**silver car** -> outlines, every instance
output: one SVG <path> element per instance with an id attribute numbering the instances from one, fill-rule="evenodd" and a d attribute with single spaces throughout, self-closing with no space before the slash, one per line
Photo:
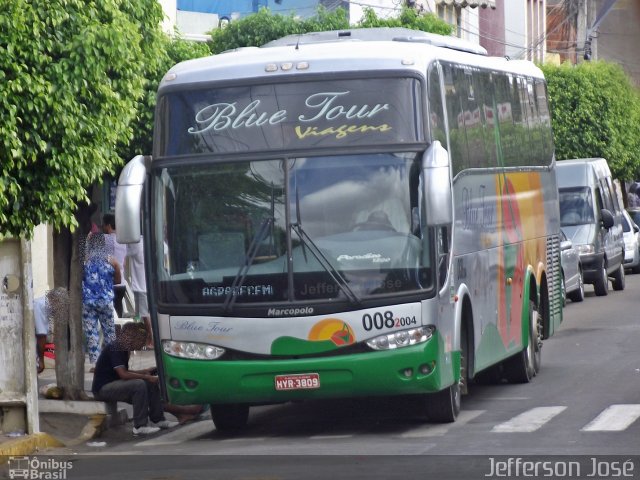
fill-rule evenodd
<path id="1" fill-rule="evenodd" d="M 581 302 L 584 298 L 584 285 L 582 269 L 580 261 L 580 255 L 561 228 L 560 233 L 562 280 L 563 303 L 568 298 L 575 302 Z"/>
<path id="2" fill-rule="evenodd" d="M 625 268 L 631 269 L 632 273 L 640 273 L 640 229 L 632 219 L 629 212 L 623 210 L 623 218 L 622 222 L 623 228 L 623 234 L 625 246 L 624 264 Z"/>

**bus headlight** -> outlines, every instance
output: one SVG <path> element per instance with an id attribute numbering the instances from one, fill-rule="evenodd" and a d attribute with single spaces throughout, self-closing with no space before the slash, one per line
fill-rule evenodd
<path id="1" fill-rule="evenodd" d="M 175 357 L 202 360 L 214 360 L 220 358 L 225 353 L 225 349 L 213 345 L 190 342 L 183 342 L 164 340 L 162 344 L 164 352 Z"/>
<path id="2" fill-rule="evenodd" d="M 435 330 L 435 326 L 424 326 L 418 328 L 403 330 L 382 335 L 371 339 L 366 342 L 369 347 L 375 350 L 390 350 L 426 342 L 431 338 Z"/>

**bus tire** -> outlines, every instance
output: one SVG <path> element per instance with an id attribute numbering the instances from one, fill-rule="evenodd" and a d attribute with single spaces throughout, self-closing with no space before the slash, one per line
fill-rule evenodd
<path id="1" fill-rule="evenodd" d="M 248 421 L 249 409 L 249 405 L 237 404 L 212 404 L 210 407 L 212 419 L 217 431 L 224 433 L 234 433 L 246 427 Z"/>
<path id="2" fill-rule="evenodd" d="M 471 351 L 469 347 L 469 342 L 468 325 L 465 321 L 461 327 L 460 338 L 460 376 L 459 385 L 460 395 L 467 395 L 469 386 L 469 376 L 471 361 Z"/>
<path id="3" fill-rule="evenodd" d="M 426 403 L 426 413 L 429 420 L 439 423 L 450 423 L 455 421 L 460 411 L 461 405 L 461 395 L 459 381 L 437 393 L 427 394 Z"/>
<path id="4" fill-rule="evenodd" d="M 504 363 L 504 374 L 506 379 L 511 383 L 529 383 L 535 375 L 535 361 L 537 338 L 535 331 L 538 327 L 539 318 L 537 308 L 534 301 L 529 300 L 529 331 L 527 343 L 524 349 L 508 359 Z"/>
<path id="5" fill-rule="evenodd" d="M 498 364 L 489 367 L 475 374 L 474 379 L 474 383 L 478 385 L 494 385 L 502 383 L 503 377 L 502 365 Z"/>

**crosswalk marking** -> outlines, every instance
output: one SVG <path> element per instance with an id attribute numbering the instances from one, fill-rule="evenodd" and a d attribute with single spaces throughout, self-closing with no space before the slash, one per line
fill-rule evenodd
<path id="1" fill-rule="evenodd" d="M 226 438 L 218 440 L 217 441 L 222 443 L 245 442 L 256 443 L 265 441 L 269 438 L 267 437 L 254 437 L 253 436 L 249 437 L 227 438 Z"/>
<path id="2" fill-rule="evenodd" d="M 454 423 L 446 424 L 442 424 L 426 425 L 416 429 L 414 429 L 401 435 L 402 438 L 419 438 L 437 436 L 441 436 L 445 434 L 453 427 L 464 425 L 485 412 L 485 410 L 462 410 Z"/>
<path id="3" fill-rule="evenodd" d="M 618 432 L 626 429 L 640 418 L 640 404 L 616 404 L 608 407 L 580 430 L 587 432 Z M 534 407 L 506 421 L 495 426 L 491 429 L 491 433 L 502 433 L 533 432 L 539 429 L 565 410 L 566 406 Z M 204 420 L 185 425 L 179 428 L 165 431 L 150 438 L 141 437 L 136 446 L 163 446 L 181 444 L 200 437 L 212 434 L 216 429 L 210 420 Z M 451 429 L 461 427 L 488 411 L 486 410 L 462 410 L 455 422 L 447 424 L 427 424 L 407 431 L 398 436 L 409 439 L 442 436 L 447 434 Z M 355 434 L 322 434 L 310 436 L 313 440 L 327 441 L 350 438 L 359 435 Z M 243 437 L 219 439 L 218 442 L 238 442 L 249 441 L 248 437 Z M 267 437 L 259 438 L 251 437 L 252 441 L 265 441 Z"/>
<path id="4" fill-rule="evenodd" d="M 627 428 L 640 417 L 640 405 L 634 404 L 619 404 L 610 406 L 602 412 L 593 420 L 581 429 L 581 431 L 621 431 Z"/>
<path id="5" fill-rule="evenodd" d="M 553 406 L 551 407 L 539 407 L 533 408 L 523 413 L 512 418 L 508 421 L 492 427 L 492 432 L 532 432 L 537 430 L 554 417 L 559 414 L 567 408 L 566 406 Z"/>

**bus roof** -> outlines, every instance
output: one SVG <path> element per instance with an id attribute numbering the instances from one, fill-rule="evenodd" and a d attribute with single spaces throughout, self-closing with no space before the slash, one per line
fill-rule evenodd
<path id="1" fill-rule="evenodd" d="M 352 35 L 337 36 L 339 32 L 322 32 L 300 36 L 300 43 L 292 43 L 292 36 L 272 42 L 265 47 L 247 47 L 180 63 L 170 69 L 160 85 L 160 89 L 175 88 L 179 85 L 226 81 L 261 79 L 278 76 L 280 81 L 287 81 L 281 76 L 363 71 L 405 70 L 424 76 L 430 63 L 436 60 L 442 60 L 474 67 L 511 72 L 542 79 L 542 72 L 532 62 L 485 56 L 481 51 L 470 53 L 470 44 L 454 38 L 403 29 L 365 29 L 376 31 L 387 30 L 388 35 L 377 35 L 372 32 L 359 32 L 355 29 L 349 31 Z"/>
<path id="2" fill-rule="evenodd" d="M 382 41 L 415 42 L 444 47 L 476 54 L 487 55 L 485 48 L 467 41 L 454 37 L 397 27 L 396 28 L 380 27 L 378 28 L 361 28 L 346 30 L 338 30 L 308 33 L 296 35 L 290 35 L 267 43 L 261 48 L 267 48 L 277 46 L 297 46 L 318 43 L 326 43 L 358 41 Z"/>

